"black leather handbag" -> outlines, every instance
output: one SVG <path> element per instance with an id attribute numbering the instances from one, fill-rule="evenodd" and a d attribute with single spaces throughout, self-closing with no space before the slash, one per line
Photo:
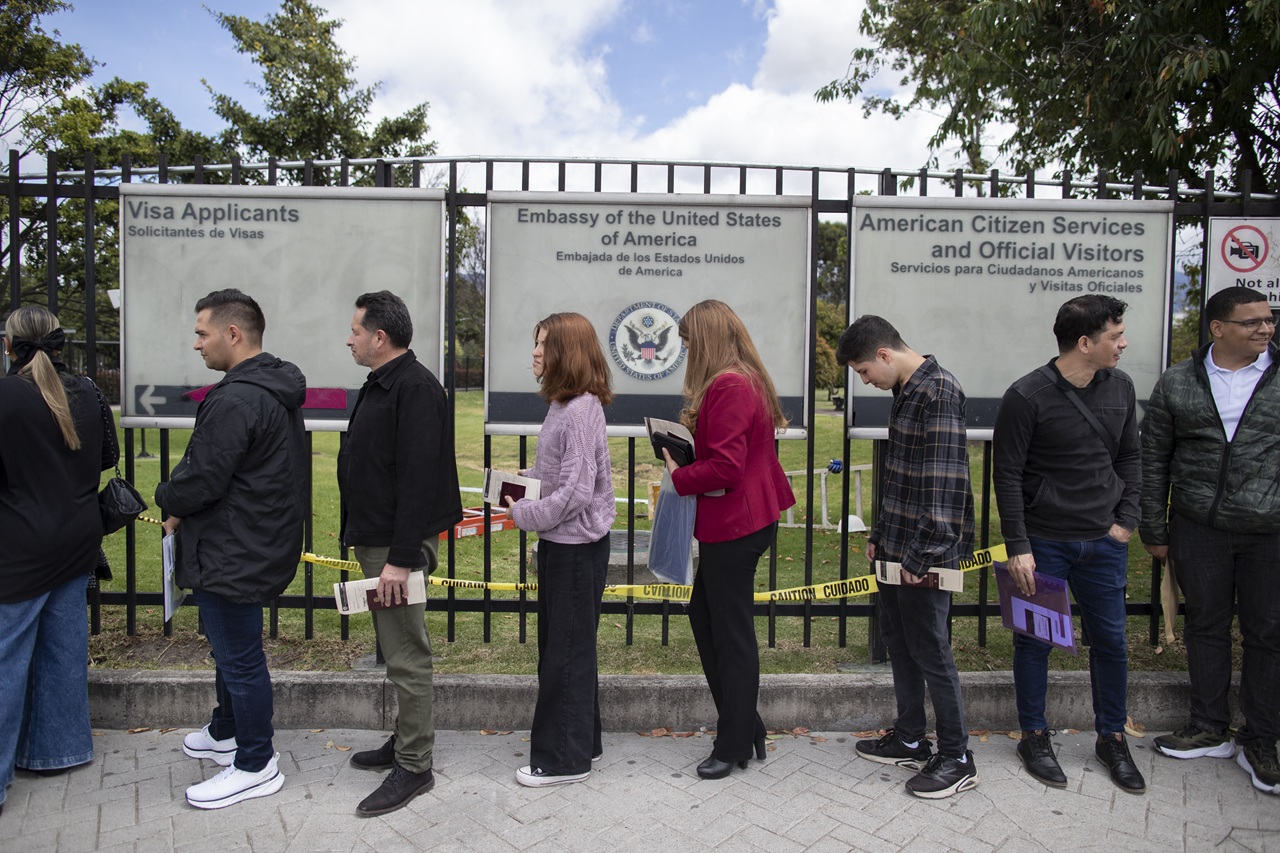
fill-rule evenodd
<path id="1" fill-rule="evenodd" d="M 115 464 L 115 474 L 98 494 L 98 499 L 104 535 L 108 535 L 122 529 L 142 514 L 148 507 L 140 494 L 131 483 L 122 478 L 118 464 Z M 114 439 L 114 422 L 107 407 L 105 399 L 98 388 L 90 381 L 93 386 L 99 402 L 104 424 L 105 435 L 111 435 L 111 459 L 118 458 L 118 451 Z M 104 463 L 108 452 L 104 442 Z"/>

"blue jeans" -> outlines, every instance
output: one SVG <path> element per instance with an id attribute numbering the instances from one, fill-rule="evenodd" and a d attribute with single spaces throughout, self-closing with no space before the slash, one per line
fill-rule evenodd
<path id="1" fill-rule="evenodd" d="M 193 590 L 215 662 L 215 684 L 217 705 L 212 713 L 209 725 L 210 736 L 217 740 L 236 737 L 237 745 L 234 767 L 249 772 L 257 772 L 263 769 L 274 755 L 272 740 L 273 699 L 271 682 L 262 645 L 263 607 L 261 603 L 239 604 L 206 591 Z"/>
<path id="2" fill-rule="evenodd" d="M 14 777 L 15 765 L 29 770 L 48 770 L 72 767 L 94 759 L 87 686 L 87 653 L 86 576 L 78 577 L 34 599 L 0 605 L 0 804 L 6 799 L 5 789 Z"/>
<path id="3" fill-rule="evenodd" d="M 889 654 L 893 675 L 897 714 L 893 727 L 904 742 L 923 741 L 926 732 L 925 689 L 927 683 L 935 713 L 939 754 L 960 759 L 966 752 L 968 734 L 963 722 L 963 704 L 958 673 L 952 654 L 947 622 L 951 601 L 951 592 L 885 584 L 879 588 L 878 612 L 882 635 Z"/>
<path id="4" fill-rule="evenodd" d="M 1090 641 L 1090 670 L 1096 731 L 1102 736 L 1122 732 L 1126 723 L 1127 661 L 1125 594 L 1127 571 L 1128 546 L 1107 535 L 1092 541 L 1063 542 L 1029 537 L 1037 572 L 1067 581 Z M 1047 686 L 1048 656 L 1053 647 L 1048 643 L 1016 633 L 1014 639 L 1013 670 L 1020 728 L 1024 730 L 1042 730 L 1048 728 L 1044 715 Z"/>

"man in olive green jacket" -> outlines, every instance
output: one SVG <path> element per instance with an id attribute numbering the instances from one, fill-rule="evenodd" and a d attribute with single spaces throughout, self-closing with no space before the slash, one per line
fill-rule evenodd
<path id="1" fill-rule="evenodd" d="M 1275 746 L 1280 735 L 1280 382 L 1275 381 L 1280 355 L 1271 339 L 1276 326 L 1266 295 L 1246 287 L 1231 287 L 1212 295 L 1204 308 L 1212 342 L 1164 373 L 1153 390 L 1143 424 L 1142 540 L 1147 550 L 1158 559 L 1172 558 L 1173 570 L 1186 599 L 1185 637 L 1191 690 L 1189 722 L 1184 729 L 1155 739 L 1156 750 L 1175 758 L 1234 757 L 1259 790 L 1280 795 L 1280 767 Z M 1239 706 L 1245 721 L 1232 744 L 1228 730 L 1231 720 L 1228 698 L 1232 669 L 1232 614 L 1237 607 L 1244 644 Z"/>

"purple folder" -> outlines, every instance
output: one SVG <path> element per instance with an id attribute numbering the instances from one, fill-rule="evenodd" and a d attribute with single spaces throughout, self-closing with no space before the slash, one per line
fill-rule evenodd
<path id="1" fill-rule="evenodd" d="M 995 562 L 993 566 L 997 582 L 1003 625 L 1013 631 L 1070 651 L 1073 655 L 1077 653 L 1074 642 L 1067 582 L 1038 572 L 1034 573 L 1037 592 L 1031 596 L 1025 596 L 1018 589 L 1004 562 Z"/>

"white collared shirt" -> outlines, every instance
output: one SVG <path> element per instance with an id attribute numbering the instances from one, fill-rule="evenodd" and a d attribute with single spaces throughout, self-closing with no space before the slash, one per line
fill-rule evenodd
<path id="1" fill-rule="evenodd" d="M 1264 372 L 1270 365 L 1272 360 L 1269 351 L 1263 351 L 1253 363 L 1234 371 L 1218 367 L 1213 359 L 1215 347 L 1211 346 L 1205 363 L 1214 400 L 1228 441 L 1232 441 L 1245 407 Z"/>

